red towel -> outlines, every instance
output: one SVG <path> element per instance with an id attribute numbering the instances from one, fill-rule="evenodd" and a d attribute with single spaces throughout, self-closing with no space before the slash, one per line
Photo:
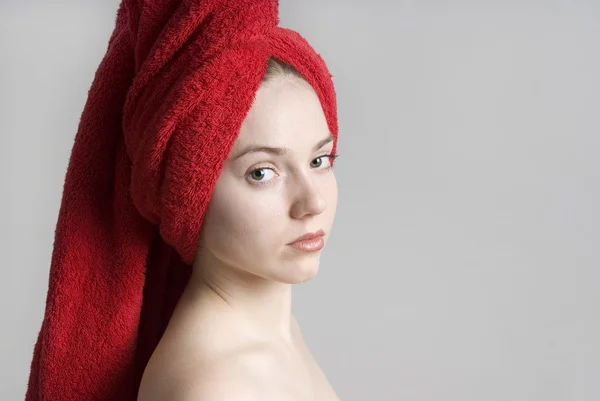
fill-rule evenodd
<path id="1" fill-rule="evenodd" d="M 295 66 L 315 89 L 334 138 L 334 153 L 337 145 L 337 121 L 336 98 L 331 76 L 322 58 L 299 33 L 280 27 L 277 0 L 123 0 L 117 12 L 115 28 L 89 91 L 68 164 L 55 234 L 44 317 L 34 349 L 26 400 L 78 401 L 97 400 L 120 400 L 135 401 L 142 373 L 165 329 L 175 305 L 188 281 L 204 214 L 212 190 L 262 80 L 269 56 Z"/>

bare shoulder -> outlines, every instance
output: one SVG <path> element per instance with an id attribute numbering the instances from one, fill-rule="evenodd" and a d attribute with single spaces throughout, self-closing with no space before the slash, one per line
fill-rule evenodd
<path id="1" fill-rule="evenodd" d="M 230 367 L 220 366 L 204 371 L 199 371 L 197 376 L 184 378 L 179 381 L 179 385 L 169 397 L 164 401 L 247 401 L 272 400 L 268 396 L 267 398 L 264 390 L 257 385 L 248 374 L 240 375 L 232 374 Z"/>
<path id="2" fill-rule="evenodd" d="M 190 397 L 189 400 L 216 401 L 260 401 L 282 400 L 270 379 L 276 376 L 277 356 L 269 347 L 257 344 L 243 348 L 222 357 L 205 366 L 198 369 L 197 376 L 189 378 L 187 392 Z"/>
<path id="3" fill-rule="evenodd" d="M 204 372 L 199 372 L 197 377 L 182 376 L 177 378 L 172 377 L 167 379 L 157 381 L 138 396 L 138 401 L 256 401 L 265 399 L 263 395 L 258 391 L 256 384 L 246 377 L 238 377 L 212 370 Z M 154 390 L 150 389 L 154 386 Z"/>
<path id="4" fill-rule="evenodd" d="M 251 347 L 247 347 L 200 364 L 176 367 L 174 363 L 157 365 L 145 372 L 137 401 L 260 401 L 281 400 L 268 378 L 273 376 L 273 369 L 276 357 L 267 347 L 257 345 Z"/>

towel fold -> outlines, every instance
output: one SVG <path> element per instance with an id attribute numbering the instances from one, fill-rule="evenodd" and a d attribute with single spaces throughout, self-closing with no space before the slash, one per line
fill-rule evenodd
<path id="1" fill-rule="evenodd" d="M 122 0 L 107 50 L 95 74 L 76 134 L 66 174 L 54 240 L 44 317 L 34 349 L 25 401 L 136 400 L 141 377 L 149 359 L 164 332 L 174 308 L 190 276 L 203 217 L 213 189 L 265 73 L 270 56 L 294 66 L 314 88 L 320 100 L 336 147 L 338 130 L 335 90 L 326 64 L 303 37 L 295 31 L 279 27 L 277 0 Z"/>

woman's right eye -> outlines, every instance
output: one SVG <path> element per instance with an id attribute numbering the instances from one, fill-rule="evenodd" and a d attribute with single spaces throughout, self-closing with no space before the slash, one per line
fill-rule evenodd
<path id="1" fill-rule="evenodd" d="M 269 183 L 271 180 L 267 179 L 265 181 L 264 177 L 269 175 L 265 172 L 267 171 L 271 171 L 274 175 L 274 169 L 272 168 L 267 167 L 264 167 L 253 170 L 248 177 L 251 177 L 254 184 L 260 185 L 264 185 Z"/>

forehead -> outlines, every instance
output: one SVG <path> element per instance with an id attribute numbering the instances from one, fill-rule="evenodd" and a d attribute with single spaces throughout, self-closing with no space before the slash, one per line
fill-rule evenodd
<path id="1" fill-rule="evenodd" d="M 242 124 L 234 149 L 238 149 L 248 143 L 259 143 L 271 146 L 285 146 L 290 147 L 307 145 L 312 147 L 316 142 L 328 136 L 329 130 L 322 107 L 317 95 L 313 89 L 307 82 L 295 77 L 277 77 L 260 87 L 256 94 L 255 100 L 245 119 Z"/>

